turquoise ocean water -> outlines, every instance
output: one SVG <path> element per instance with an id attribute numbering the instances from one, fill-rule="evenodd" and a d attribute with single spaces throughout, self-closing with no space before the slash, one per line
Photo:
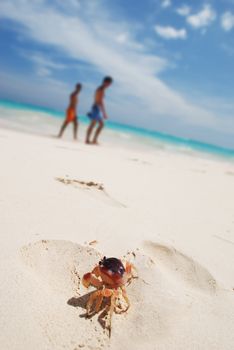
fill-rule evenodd
<path id="1" fill-rule="evenodd" d="M 172 149 L 179 151 L 193 154 L 199 152 L 208 155 L 219 156 L 234 160 L 234 149 L 225 148 L 214 145 L 201 142 L 194 140 L 181 138 L 159 132 L 117 123 L 112 121 L 107 121 L 105 132 L 107 139 L 115 138 L 117 142 L 123 146 L 133 143 L 138 144 L 139 147 L 153 147 L 161 150 L 166 149 Z M 34 133 L 46 136 L 52 135 L 57 133 L 62 121 L 64 117 L 64 113 L 59 112 L 46 108 L 38 107 L 26 104 L 17 103 L 0 99 L 0 126 L 31 133 Z M 86 116 L 78 116 L 82 126 L 83 125 L 87 124 L 89 120 Z"/>

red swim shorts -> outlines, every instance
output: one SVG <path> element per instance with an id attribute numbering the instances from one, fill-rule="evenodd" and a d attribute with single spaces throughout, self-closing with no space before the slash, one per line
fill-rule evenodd
<path id="1" fill-rule="evenodd" d="M 66 114 L 66 121 L 71 122 L 75 120 L 76 120 L 76 116 L 75 109 L 71 108 L 68 108 Z"/>

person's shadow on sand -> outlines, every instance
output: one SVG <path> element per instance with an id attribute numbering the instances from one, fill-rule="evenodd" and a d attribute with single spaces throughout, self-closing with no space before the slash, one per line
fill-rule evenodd
<path id="1" fill-rule="evenodd" d="M 109 327 L 107 327 L 107 321 L 108 313 L 110 306 L 110 298 L 104 298 L 101 306 L 99 311 L 100 313 L 98 317 L 98 321 L 103 329 L 107 329 L 110 333 L 110 331 Z M 95 291 L 86 294 L 80 297 L 74 297 L 70 298 L 67 302 L 67 304 L 74 307 L 78 307 L 82 308 L 86 310 L 86 305 L 90 297 Z M 93 312 L 88 315 L 87 312 L 83 313 L 78 317 L 90 319 L 98 313 L 94 309 Z"/>

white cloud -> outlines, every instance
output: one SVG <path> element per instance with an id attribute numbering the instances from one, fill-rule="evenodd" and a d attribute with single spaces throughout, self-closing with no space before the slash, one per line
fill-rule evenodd
<path id="1" fill-rule="evenodd" d="M 63 64 L 54 62 L 54 60 L 53 60 L 48 57 L 46 57 L 40 53 L 34 53 L 32 54 L 27 54 L 27 58 L 31 60 L 37 64 L 37 65 L 47 67 L 53 69 L 64 69 L 67 67 Z"/>
<path id="2" fill-rule="evenodd" d="M 43 67 L 38 67 L 36 70 L 37 75 L 43 77 L 47 77 L 51 76 L 51 70 L 47 69 L 49 68 Z"/>
<path id="3" fill-rule="evenodd" d="M 191 11 L 191 10 L 190 6 L 189 6 L 185 4 L 181 6 L 182 7 L 177 8 L 176 12 L 180 15 L 182 16 L 186 16 L 185 17 L 189 15 Z"/>
<path id="4" fill-rule="evenodd" d="M 193 15 L 191 15 L 187 17 L 187 21 L 192 27 L 196 29 L 209 26 L 216 18 L 216 13 L 214 9 L 209 4 L 205 4 L 207 5 L 204 5 L 202 10 L 199 12 Z"/>
<path id="5" fill-rule="evenodd" d="M 171 5 L 171 0 L 163 0 L 161 6 L 164 8 L 170 7 Z"/>
<path id="6" fill-rule="evenodd" d="M 156 25 L 155 28 L 156 33 L 160 36 L 166 39 L 186 39 L 187 35 L 186 29 L 177 29 L 170 26 L 162 26 Z"/>
<path id="7" fill-rule="evenodd" d="M 226 31 L 230 31 L 234 26 L 234 14 L 233 14 L 229 11 L 228 11 L 224 13 L 221 18 L 221 24 L 222 28 Z"/>
<path id="8" fill-rule="evenodd" d="M 126 32 L 117 33 L 116 36 L 112 31 L 110 34 L 110 41 L 114 40 L 117 43 L 121 45 L 124 45 L 125 50 L 126 48 L 140 51 L 144 51 L 144 45 L 141 43 L 136 42 L 131 36 L 130 33 Z M 106 34 L 105 35 L 106 37 Z"/>
<path id="9" fill-rule="evenodd" d="M 52 76 L 53 71 L 56 70 L 60 70 L 68 68 L 63 64 L 55 62 L 50 58 L 43 55 L 41 53 L 35 52 L 34 53 L 26 51 L 20 51 L 21 55 L 25 58 L 33 63 L 37 75 L 43 77 L 47 77 Z"/>
<path id="10" fill-rule="evenodd" d="M 116 41 L 119 42 L 121 44 L 126 43 L 128 40 L 128 35 L 126 33 L 122 33 L 118 35 L 117 34 Z"/>
<path id="11" fill-rule="evenodd" d="M 50 57 L 46 56 L 39 52 L 34 52 L 23 50 L 19 50 L 19 54 L 26 59 L 32 62 L 36 73 L 39 77 L 48 77 L 52 76 L 54 70 L 62 70 L 68 68 L 65 65 L 54 61 Z"/>

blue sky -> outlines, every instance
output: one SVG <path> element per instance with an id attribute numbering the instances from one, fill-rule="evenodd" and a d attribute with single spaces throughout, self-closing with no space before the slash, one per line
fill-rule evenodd
<path id="1" fill-rule="evenodd" d="M 112 120 L 156 130 L 176 135 L 218 144 L 234 148 L 234 0 L 185 1 L 173 0 L 55 0 L 0 0 L 0 97 L 64 110 L 66 106 L 68 97 L 76 82 L 81 81 L 84 85 L 80 100 L 79 111 L 83 114 L 88 111 L 92 102 L 94 90 L 104 75 L 113 75 L 115 83 L 108 91 L 106 102 L 109 116 Z"/>

